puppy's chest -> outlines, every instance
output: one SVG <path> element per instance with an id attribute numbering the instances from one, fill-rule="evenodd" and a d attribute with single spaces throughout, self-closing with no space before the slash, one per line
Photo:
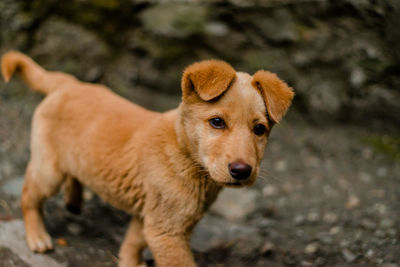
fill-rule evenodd
<path id="1" fill-rule="evenodd" d="M 177 211 L 177 213 L 181 213 L 182 218 L 186 218 L 189 225 L 191 222 L 195 222 L 201 218 L 215 200 L 216 199 L 221 188 L 208 178 L 202 177 L 198 177 L 196 182 L 187 184 L 183 194 L 177 194 L 178 199 L 175 199 L 175 203 L 179 203 L 174 207 Z"/>

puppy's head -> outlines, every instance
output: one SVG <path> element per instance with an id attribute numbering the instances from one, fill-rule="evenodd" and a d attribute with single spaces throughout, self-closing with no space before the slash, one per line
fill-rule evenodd
<path id="1" fill-rule="evenodd" d="M 215 60 L 209 60 L 190 65 L 184 72 L 182 79 L 182 85 L 181 124 L 187 141 L 186 145 L 194 159 L 209 172 L 211 178 L 222 185 L 231 186 L 239 186 L 250 185 L 256 180 L 259 170 L 259 165 L 262 159 L 269 134 L 274 124 L 280 121 L 290 105 L 294 94 L 290 88 L 274 74 L 263 70 L 257 72 L 252 76 L 245 73 L 237 72 L 227 63 Z"/>

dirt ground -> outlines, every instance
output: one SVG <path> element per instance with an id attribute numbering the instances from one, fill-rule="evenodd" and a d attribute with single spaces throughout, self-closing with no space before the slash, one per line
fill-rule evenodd
<path id="1" fill-rule="evenodd" d="M 324 124 L 315 125 L 308 122 L 301 113 L 292 111 L 284 122 L 273 130 L 262 166 L 263 170 L 258 182 L 250 188 L 225 191 L 212 209 L 196 229 L 192 246 L 199 266 L 377 266 L 394 267 L 400 265 L 400 186 L 399 135 L 387 124 L 383 126 L 341 124 L 328 121 Z M 45 206 L 46 223 L 56 245 L 55 251 L 48 253 L 43 256 L 30 253 L 24 243 L 19 199 L 25 165 L 29 157 L 29 144 L 30 118 L 41 97 L 31 92 L 17 80 L 8 85 L 0 84 L 1 95 L 0 102 L 0 266 L 37 266 L 39 261 L 44 266 L 116 266 L 119 246 L 122 240 L 129 216 L 113 208 L 88 191 L 84 193 L 86 201 L 81 215 L 72 215 L 65 210 L 61 193 L 50 199 Z M 151 103 L 161 103 L 157 109 L 172 107 L 178 103 L 178 98 L 149 95 L 141 99 L 153 99 Z M 148 266 L 154 266 L 150 253 L 146 251 L 145 256 Z"/>

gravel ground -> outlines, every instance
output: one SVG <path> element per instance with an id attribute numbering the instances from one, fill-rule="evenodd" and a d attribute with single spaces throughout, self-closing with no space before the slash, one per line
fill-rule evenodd
<path id="1" fill-rule="evenodd" d="M 324 125 L 312 125 L 298 113 L 292 112 L 284 122 L 273 130 L 262 167 L 263 171 L 257 183 L 250 188 L 225 190 L 206 217 L 201 221 L 194 233 L 192 247 L 199 266 L 378 266 L 392 267 L 399 266 L 400 236 L 400 188 L 399 133 L 379 127 L 347 125 L 329 122 Z M 29 131 L 31 114 L 41 97 L 29 91 L 17 80 L 6 86 L 0 86 L 0 266 L 116 266 L 119 245 L 122 240 L 129 216 L 111 207 L 89 191 L 85 192 L 85 205 L 81 215 L 72 215 L 65 210 L 62 196 L 58 195 L 50 199 L 45 205 L 46 223 L 56 245 L 55 251 L 42 255 L 30 253 L 23 240 L 24 233 L 19 200 L 25 166 L 29 156 Z M 173 107 L 179 99 L 157 95 L 160 102 L 158 109 Z M 154 95 L 140 95 L 140 103 L 154 103 Z M 145 257 L 149 266 L 155 266 L 147 250 Z"/>

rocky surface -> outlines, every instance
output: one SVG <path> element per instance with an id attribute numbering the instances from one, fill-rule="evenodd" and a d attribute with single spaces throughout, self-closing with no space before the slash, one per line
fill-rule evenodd
<path id="1" fill-rule="evenodd" d="M 223 192 L 208 214 L 195 229 L 192 245 L 199 266 L 399 266 L 400 236 L 400 202 L 399 73 L 399 1 L 308 0 L 254 1 L 231 0 L 202 2 L 186 0 L 184 5 L 178 1 L 124 1 L 80 0 L 66 1 L 42 0 L 38 1 L 2 0 L 0 4 L 0 53 L 12 49 L 19 49 L 29 54 L 45 67 L 69 72 L 86 81 L 104 83 L 120 94 L 146 107 L 162 111 L 175 107 L 179 102 L 179 79 L 184 67 L 195 60 L 213 57 L 228 60 L 237 68 L 251 73 L 260 68 L 275 71 L 296 89 L 296 100 L 285 121 L 273 130 L 259 180 L 253 187 Z M 55 251 L 42 255 L 30 253 L 23 240 L 23 227 L 19 200 L 24 172 L 29 155 L 29 131 L 32 112 L 43 97 L 25 88 L 20 80 L 15 79 L 9 84 L 0 83 L 0 266 L 116 266 L 119 247 L 130 217 L 111 207 L 89 191 L 85 191 L 85 205 L 81 216 L 72 215 L 65 210 L 62 194 L 51 198 L 45 206 L 46 223 L 56 245 Z M 145 251 L 148 266 L 154 266 L 150 252 Z"/>
<path id="2" fill-rule="evenodd" d="M 390 144 L 395 143 L 393 133 L 353 126 L 330 123 L 323 127 L 310 124 L 306 118 L 291 110 L 287 119 L 273 130 L 260 176 L 256 184 L 250 188 L 226 189 L 207 215 L 195 229 L 192 242 L 192 248 L 199 266 L 398 266 L 400 212 L 399 207 L 399 151 Z M 116 266 L 119 246 L 130 217 L 111 207 L 89 191 L 85 192 L 85 205 L 81 215 L 72 215 L 65 210 L 62 194 L 48 200 L 45 210 L 46 223 L 56 245 L 55 251 L 44 255 L 37 255 L 29 252 L 24 242 L 22 222 L 19 200 L 24 171 L 28 156 L 30 116 L 41 97 L 28 90 L 16 79 L 8 86 L 0 85 L 0 89 L 6 96 L 10 91 L 24 90 L 25 96 L 20 99 L 2 97 L 0 108 L 0 230 L 0 263 L 10 266 L 38 266 L 38 262 L 46 262 L 39 266 Z M 158 94 L 158 101 L 167 105 L 177 103 L 179 99 Z M 153 92 L 141 93 L 141 99 L 149 99 L 148 106 L 155 104 Z M 148 250 L 145 254 L 148 266 L 155 266 Z"/>
<path id="3" fill-rule="evenodd" d="M 295 107 L 315 122 L 323 122 L 328 119 L 371 123 L 384 121 L 399 124 L 399 89 L 400 35 L 396 29 L 400 26 L 400 3 L 396 0 L 381 1 L 365 0 L 326 0 L 212 1 L 157 1 L 75 0 L 64 2 L 49 0 L 32 1 L 24 0 L 1 0 L 0 5 L 0 53 L 10 49 L 18 49 L 28 53 L 48 68 L 59 69 L 72 73 L 87 81 L 100 81 L 109 85 L 124 96 L 134 99 L 137 95 L 131 88 L 150 90 L 177 96 L 180 92 L 179 86 L 182 69 L 194 61 L 207 58 L 223 58 L 239 69 L 252 73 L 259 69 L 266 69 L 276 72 L 296 89 Z"/>

